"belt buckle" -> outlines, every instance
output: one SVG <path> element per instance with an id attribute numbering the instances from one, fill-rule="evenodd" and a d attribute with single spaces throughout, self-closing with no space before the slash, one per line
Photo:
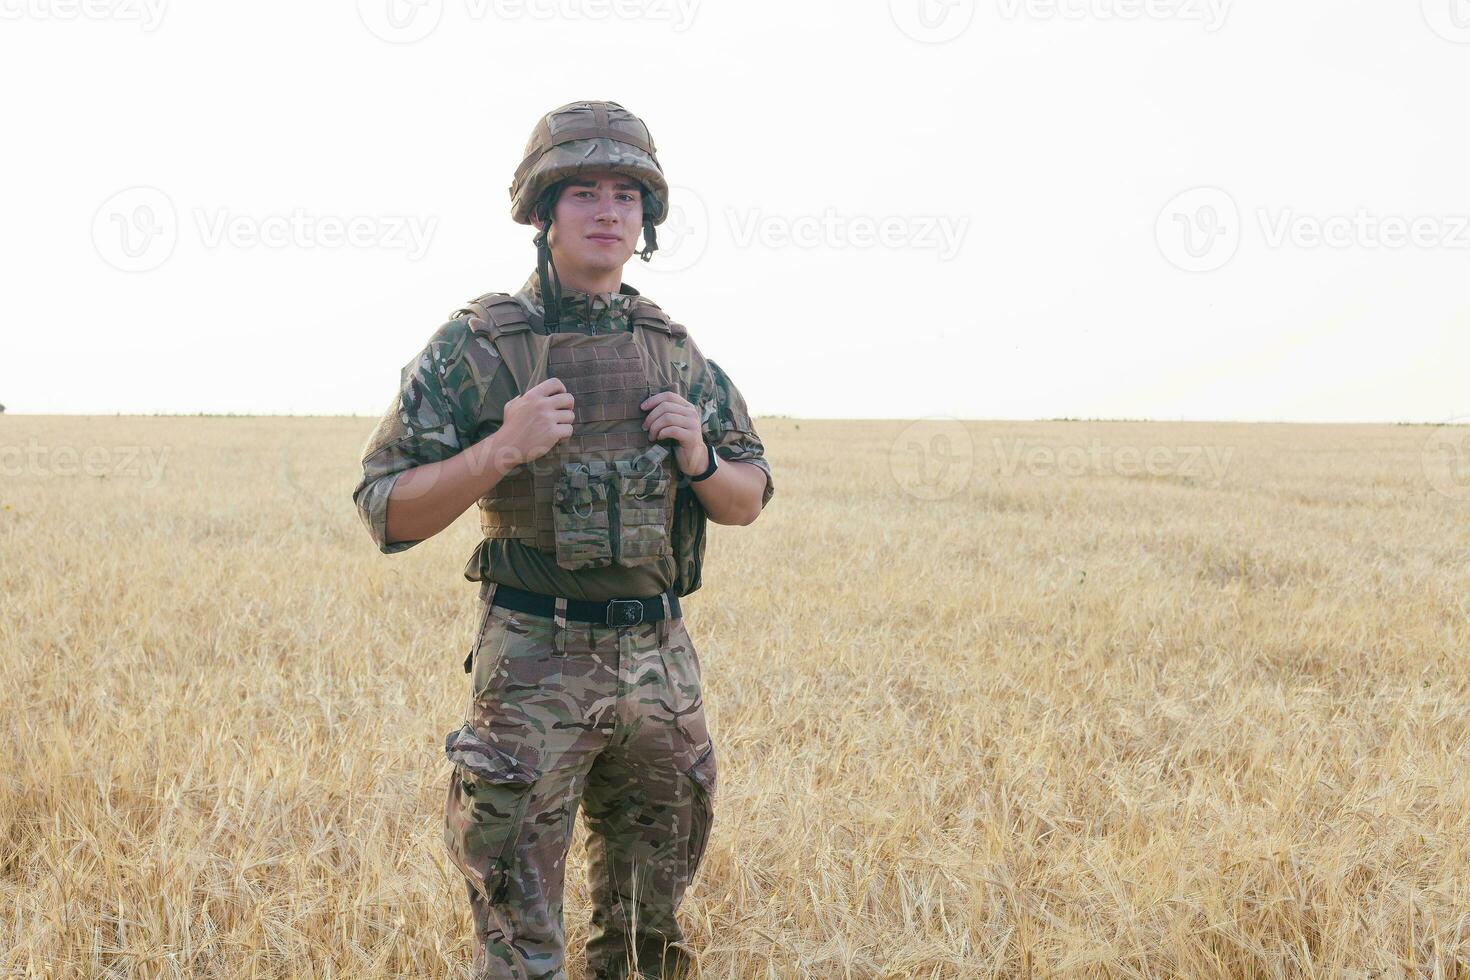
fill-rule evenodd
<path id="1" fill-rule="evenodd" d="M 609 600 L 606 609 L 606 617 L 607 625 L 611 627 L 634 626 L 642 623 L 644 609 L 641 600 Z"/>

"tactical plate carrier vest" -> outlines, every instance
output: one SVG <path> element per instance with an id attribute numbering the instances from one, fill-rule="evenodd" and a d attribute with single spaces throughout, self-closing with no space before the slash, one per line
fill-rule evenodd
<path id="1" fill-rule="evenodd" d="M 525 309 L 508 293 L 486 293 L 460 312 L 470 314 L 469 327 L 490 339 L 510 371 L 520 394 L 550 377 L 558 377 L 575 399 L 573 434 L 542 457 L 512 468 L 478 504 L 485 538 L 515 539 L 554 556 L 559 567 L 574 570 L 617 564 L 632 567 L 672 557 L 676 470 L 671 449 L 652 443 L 642 425 L 645 415 L 640 403 L 656 392 L 672 390 L 688 398 L 688 363 L 681 341 L 687 332 L 649 301 L 639 298 L 630 313 L 632 330 L 601 334 L 535 333 Z"/>

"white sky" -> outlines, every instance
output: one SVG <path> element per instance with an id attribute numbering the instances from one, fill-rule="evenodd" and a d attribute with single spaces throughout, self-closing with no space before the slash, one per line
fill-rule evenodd
<path id="1" fill-rule="evenodd" d="M 755 413 L 814 417 L 1129 418 L 1437 422 L 1470 415 L 1470 184 L 1466 92 L 1470 90 L 1470 1 L 1358 0 L 1296 4 L 1212 0 L 869 0 L 863 3 L 702 0 L 364 0 L 360 3 L 0 0 L 0 77 L 5 83 L 0 398 L 15 413 L 223 412 L 380 414 L 394 393 L 399 370 L 457 304 L 488 289 L 515 290 L 534 266 L 530 230 L 509 221 L 507 185 L 533 123 L 548 109 L 582 97 L 615 99 L 650 123 L 681 214 L 651 266 L 631 261 L 625 277 L 679 319 L 740 386 Z M 328 247 L 314 238 L 360 218 L 359 242 Z M 886 240 L 863 244 L 864 225 L 882 227 Z"/>

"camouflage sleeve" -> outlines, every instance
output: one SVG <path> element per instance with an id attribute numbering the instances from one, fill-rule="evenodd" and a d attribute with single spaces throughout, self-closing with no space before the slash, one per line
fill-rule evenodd
<path id="1" fill-rule="evenodd" d="M 737 462 L 749 462 L 761 468 L 766 473 L 766 483 L 761 502 L 762 509 L 774 494 L 774 486 L 769 464 L 764 456 L 764 447 L 756 432 L 744 398 L 725 372 L 712 360 L 699 358 L 703 363 L 703 368 L 691 389 L 691 401 L 701 412 L 705 436 L 722 459 Z"/>
<path id="2" fill-rule="evenodd" d="M 464 320 L 455 320 L 440 326 L 422 351 L 401 370 L 400 388 L 362 450 L 362 479 L 352 493 L 360 516 L 380 551 L 386 555 L 404 551 L 420 541 L 387 542 L 388 499 L 399 476 L 408 469 L 454 456 L 496 428 L 505 398 L 499 402 L 495 420 L 485 419 L 487 385 L 481 382 L 486 368 L 474 355 L 479 350 L 470 342 L 471 334 Z M 509 381 L 509 371 L 495 371 L 495 380 Z"/>

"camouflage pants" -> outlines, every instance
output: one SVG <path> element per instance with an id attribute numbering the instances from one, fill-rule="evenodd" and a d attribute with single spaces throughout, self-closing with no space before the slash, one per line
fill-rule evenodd
<path id="1" fill-rule="evenodd" d="M 476 978 L 564 978 L 563 882 L 566 857 L 579 804 L 587 827 L 592 918 L 587 950 L 589 977 L 608 980 L 632 976 L 683 977 L 692 963 L 674 915 L 700 864 L 712 823 L 717 768 L 704 718 L 698 657 L 680 618 L 630 627 L 610 627 L 569 621 L 559 636 L 553 619 L 485 605 L 472 659 L 472 695 L 468 722 L 446 741 L 453 768 L 448 784 L 445 837 L 450 854 L 466 878 L 477 943 L 473 974 Z"/>

